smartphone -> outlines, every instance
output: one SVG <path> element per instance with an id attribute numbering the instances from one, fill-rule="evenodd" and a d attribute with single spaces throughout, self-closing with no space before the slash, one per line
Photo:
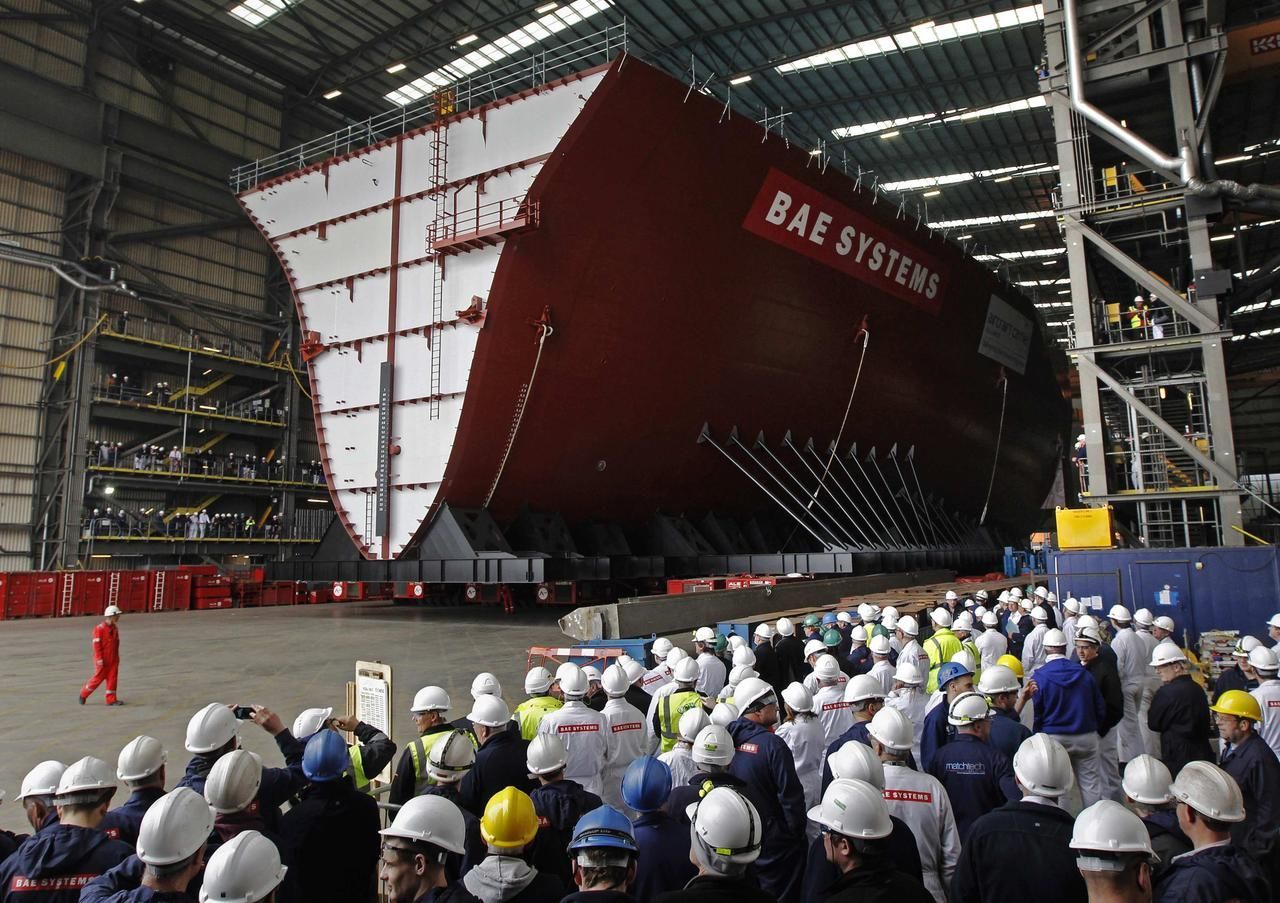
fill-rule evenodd
<path id="1" fill-rule="evenodd" d="M 233 710 L 234 717 L 239 720 L 251 720 L 255 714 L 252 706 L 246 705 L 236 705 Z"/>

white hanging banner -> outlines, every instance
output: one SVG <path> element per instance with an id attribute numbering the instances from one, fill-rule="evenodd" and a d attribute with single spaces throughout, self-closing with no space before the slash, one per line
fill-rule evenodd
<path id="1" fill-rule="evenodd" d="M 1020 374 L 1025 374 L 1032 338 L 1034 332 L 1032 320 L 995 295 L 991 295 L 979 351 L 983 355 Z"/>

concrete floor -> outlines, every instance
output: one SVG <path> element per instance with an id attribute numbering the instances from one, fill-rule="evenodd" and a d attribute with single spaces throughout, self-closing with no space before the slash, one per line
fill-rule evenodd
<path id="1" fill-rule="evenodd" d="M 469 682 L 477 671 L 489 670 L 499 678 L 509 705 L 522 701 L 527 646 L 568 644 L 556 625 L 559 609 L 525 610 L 507 617 L 497 608 L 418 608 L 373 602 L 329 605 L 125 615 L 120 620 L 122 662 L 119 691 L 124 707 L 106 708 L 101 687 L 84 708 L 77 703 L 78 690 L 92 673 L 90 642 L 95 618 L 0 621 L 0 681 L 6 730 L 0 734 L 0 787 L 8 796 L 0 811 L 0 828 L 29 831 L 16 799 L 22 777 L 36 762 L 52 758 L 68 763 L 90 754 L 115 764 L 120 747 L 141 732 L 160 738 L 169 753 L 169 787 L 179 778 L 189 757 L 182 745 L 188 717 L 209 702 L 264 704 L 279 713 L 288 726 L 303 707 L 330 706 L 344 710 L 346 681 L 353 680 L 355 660 L 377 660 L 393 665 L 393 738 L 401 745 L 415 734 L 407 709 L 417 688 L 434 682 L 451 693 L 454 718 L 470 711 Z M 280 755 L 266 732 L 248 723 L 241 730 L 244 747 L 263 754 L 268 765 L 280 764 Z"/>

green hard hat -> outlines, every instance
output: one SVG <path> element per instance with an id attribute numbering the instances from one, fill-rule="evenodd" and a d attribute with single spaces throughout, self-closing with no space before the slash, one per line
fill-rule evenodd
<path id="1" fill-rule="evenodd" d="M 817 627 L 820 623 L 820 618 L 815 614 L 811 614 L 806 616 L 803 622 L 803 626 L 807 628 L 812 627 Z"/>
<path id="2" fill-rule="evenodd" d="M 842 640 L 842 636 L 840 632 L 834 628 L 830 628 L 823 633 L 822 640 L 825 646 L 830 647 L 835 647 L 839 646 Z"/>
<path id="3" fill-rule="evenodd" d="M 717 634 L 715 640 L 715 646 L 714 646 L 716 653 L 720 653 L 724 652 L 728 645 L 728 639 L 722 634 Z"/>

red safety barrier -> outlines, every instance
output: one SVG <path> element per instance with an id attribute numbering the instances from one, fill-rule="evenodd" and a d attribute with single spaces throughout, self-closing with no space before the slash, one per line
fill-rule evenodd
<path id="1" fill-rule="evenodd" d="M 193 608 L 198 610 L 219 609 L 232 607 L 231 579 L 224 576 L 214 576 L 200 575 L 195 578 L 193 597 Z"/>

